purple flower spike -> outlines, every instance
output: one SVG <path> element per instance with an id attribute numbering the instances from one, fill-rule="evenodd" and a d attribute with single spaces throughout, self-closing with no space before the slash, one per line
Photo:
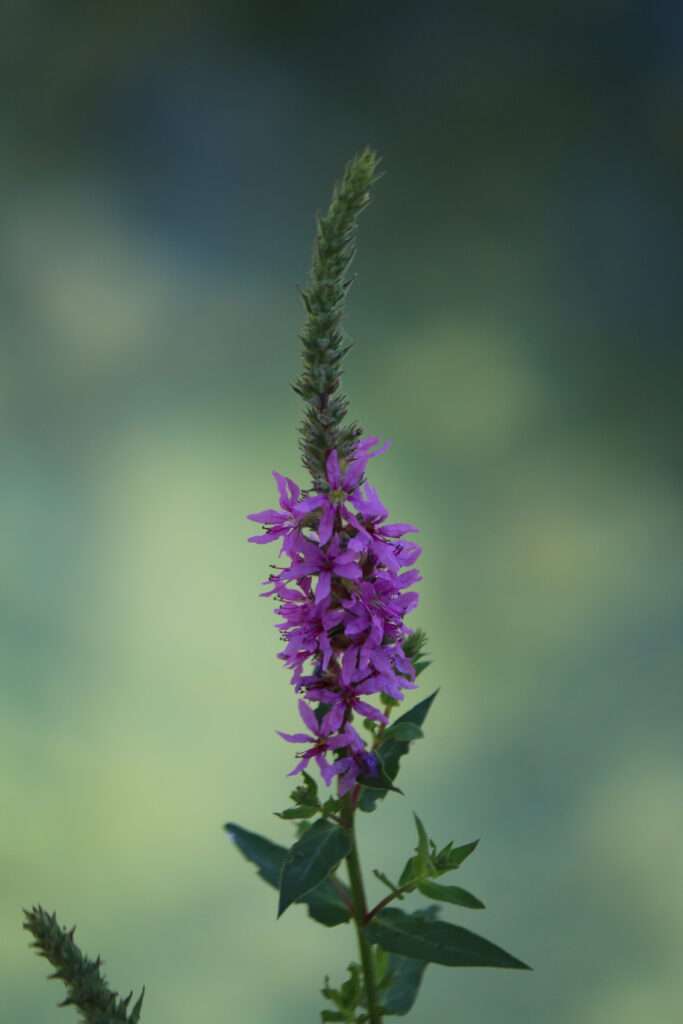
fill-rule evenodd
<path id="1" fill-rule="evenodd" d="M 415 671 L 402 646 L 410 632 L 403 619 L 417 604 L 418 594 L 407 589 L 420 580 L 420 573 L 412 567 L 420 554 L 419 546 L 404 536 L 417 530 L 410 523 L 387 523 L 388 511 L 373 486 L 363 480 L 367 463 L 387 449 L 373 437 L 359 441 L 351 457 L 344 463 L 333 449 L 326 459 L 326 483 L 324 491 L 303 497 L 295 482 L 275 473 L 281 510 L 269 509 L 248 517 L 266 527 L 263 534 L 249 539 L 258 544 L 280 539 L 288 563 L 271 574 L 265 595 L 277 599 L 278 628 L 285 646 L 278 656 L 290 672 L 294 690 L 307 698 L 299 701 L 299 714 L 308 732 L 279 733 L 286 741 L 304 746 L 291 776 L 304 771 L 313 759 L 327 785 L 337 777 L 340 795 L 350 791 L 361 777 L 377 772 L 378 760 L 352 724 L 356 716 L 386 726 L 389 717 L 369 699 L 381 693 L 401 702 L 407 689 L 415 689 Z M 324 706 L 324 713 L 315 712 L 309 702 Z"/>

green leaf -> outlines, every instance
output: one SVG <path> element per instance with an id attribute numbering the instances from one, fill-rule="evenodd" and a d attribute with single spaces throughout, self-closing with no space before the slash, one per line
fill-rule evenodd
<path id="1" fill-rule="evenodd" d="M 290 849 L 283 865 L 280 881 L 280 896 L 278 910 L 278 918 L 295 901 L 300 900 L 314 889 L 334 871 L 340 862 L 351 851 L 351 840 L 347 831 L 339 826 L 324 819 L 318 819 Z"/>
<path id="2" fill-rule="evenodd" d="M 376 751 L 378 756 L 382 762 L 385 775 L 393 781 L 398 774 L 400 759 L 411 749 L 408 741 L 392 738 L 391 731 L 402 724 L 408 723 L 419 728 L 423 725 L 432 704 L 438 692 L 436 691 L 398 718 L 384 736 Z M 386 791 L 363 789 L 359 803 L 360 809 L 367 813 L 372 812 L 375 808 L 378 801 L 385 795 Z"/>
<path id="3" fill-rule="evenodd" d="M 485 905 L 476 897 L 466 890 L 456 886 L 445 886 L 430 880 L 419 881 L 417 887 L 422 894 L 431 899 L 473 909 L 484 909 Z"/>
<path id="4" fill-rule="evenodd" d="M 425 660 L 424 659 L 427 642 L 427 635 L 423 629 L 417 628 L 405 639 L 402 645 L 404 652 L 411 661 L 415 667 L 418 662 Z"/>
<path id="5" fill-rule="evenodd" d="M 298 805 L 309 806 L 317 808 L 319 804 L 318 795 L 318 787 L 316 782 L 306 771 L 301 774 L 302 783 L 295 788 L 290 795 L 293 802 Z"/>
<path id="6" fill-rule="evenodd" d="M 329 815 L 338 814 L 342 807 L 343 800 L 336 798 L 330 797 L 321 805 L 320 809 L 323 814 L 329 816 Z"/>
<path id="7" fill-rule="evenodd" d="M 417 869 L 416 860 L 415 856 L 411 856 L 406 863 L 399 877 L 399 886 L 402 887 L 406 886 L 413 882 L 416 882 L 419 877 L 419 873 Z"/>
<path id="8" fill-rule="evenodd" d="M 387 1015 L 404 1015 L 410 1012 L 416 1000 L 424 973 L 428 965 L 428 961 L 405 957 L 391 952 L 388 965 L 389 982 L 382 996 L 382 1004 Z M 423 920 L 434 920 L 439 912 L 439 907 L 430 907 L 413 912 L 411 916 Z"/>
<path id="9" fill-rule="evenodd" d="M 381 758 L 378 754 L 378 764 L 376 773 L 372 775 L 359 775 L 356 781 L 365 788 L 382 795 L 389 791 L 393 791 L 403 795 L 402 791 L 398 787 L 394 786 L 392 780 L 387 774 L 385 770 Z"/>
<path id="10" fill-rule="evenodd" d="M 420 876 L 425 875 L 430 871 L 431 863 L 429 848 L 429 839 L 420 818 L 414 812 L 414 818 L 418 834 L 418 844 L 416 848 L 416 868 Z"/>
<path id="11" fill-rule="evenodd" d="M 389 971 L 390 955 L 378 945 L 371 947 L 374 961 L 374 972 L 377 990 L 381 990 L 387 987 L 389 980 Z"/>
<path id="12" fill-rule="evenodd" d="M 441 851 L 435 856 L 435 867 L 438 873 L 442 874 L 448 871 L 457 869 L 463 863 L 465 859 L 471 855 L 478 846 L 479 840 L 478 840 L 453 848 L 451 842 Z"/>
<path id="13" fill-rule="evenodd" d="M 398 721 L 384 732 L 385 742 L 387 738 L 408 743 L 414 740 L 422 738 L 424 734 L 419 726 L 413 722 L 396 720 Z"/>
<path id="14" fill-rule="evenodd" d="M 399 879 L 399 886 L 403 887 L 409 885 L 414 884 L 434 873 L 434 868 L 430 854 L 430 842 L 420 818 L 414 813 L 415 822 L 418 835 L 418 842 L 414 855 L 409 858 L 404 867 Z"/>
<path id="15" fill-rule="evenodd" d="M 452 966 L 469 966 L 530 969 L 527 965 L 513 957 L 489 941 L 463 928 L 446 922 L 421 920 L 394 908 L 387 908 L 379 913 L 366 928 L 366 934 L 369 941 L 380 945 L 389 952 L 421 960 Z"/>
<path id="16" fill-rule="evenodd" d="M 234 823 L 225 824 L 225 830 L 246 859 L 256 865 L 259 876 L 270 885 L 277 889 L 279 885 L 282 869 L 288 853 L 287 849 L 259 835 L 242 828 Z M 318 922 L 328 927 L 332 927 L 347 922 L 351 915 L 340 893 L 350 896 L 341 882 L 332 883 L 329 879 L 323 882 L 299 901 L 307 905 L 310 916 Z"/>
<path id="17" fill-rule="evenodd" d="M 275 812 L 275 816 L 285 820 L 291 820 L 306 819 L 312 817 L 318 812 L 318 808 L 311 806 L 296 806 L 298 807 L 288 808 L 281 812 Z"/>
<path id="18" fill-rule="evenodd" d="M 338 1010 L 322 1010 L 322 1020 L 355 1022 L 361 1018 L 356 1018 L 356 1010 L 363 1004 L 364 992 L 364 984 L 361 966 L 353 961 L 347 968 L 349 976 L 342 984 L 339 990 L 332 988 L 327 976 L 321 994 L 336 1006 Z"/>

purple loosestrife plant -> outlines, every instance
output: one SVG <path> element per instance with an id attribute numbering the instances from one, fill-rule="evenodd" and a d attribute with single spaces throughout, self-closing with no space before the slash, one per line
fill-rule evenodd
<path id="1" fill-rule="evenodd" d="M 357 812 L 372 812 L 395 786 L 401 759 L 421 735 L 435 692 L 392 719 L 425 667 L 425 633 L 406 624 L 406 618 L 417 606 L 419 544 L 409 538 L 418 528 L 406 522 L 390 523 L 388 511 L 366 476 L 371 461 L 389 448 L 345 421 L 348 404 L 340 389 L 342 361 L 349 349 L 341 333 L 341 319 L 358 217 L 367 204 L 379 161 L 369 148 L 352 160 L 334 191 L 328 213 L 318 220 L 310 285 L 302 294 L 307 316 L 303 332 L 303 371 L 293 388 L 307 404 L 299 436 L 303 463 L 310 474 L 311 484 L 302 491 L 296 483 L 274 471 L 281 506 L 248 515 L 262 530 L 248 539 L 255 544 L 277 543 L 280 564 L 274 565 L 262 596 L 274 598 L 283 648 L 278 656 L 286 666 L 305 730 L 278 734 L 297 749 L 291 775 L 300 780 L 280 818 L 294 821 L 298 836 L 289 850 L 232 823 L 224 827 L 245 857 L 256 865 L 263 880 L 279 889 L 278 917 L 294 902 L 305 904 L 312 919 L 328 927 L 354 921 L 360 962 L 348 965 L 349 977 L 336 989 L 326 980 L 322 993 L 331 1005 L 322 1011 L 322 1020 L 377 1024 L 387 1016 L 407 1014 L 413 1006 L 427 963 L 526 969 L 526 965 L 468 929 L 438 919 L 440 902 L 478 910 L 484 905 L 465 889 L 436 880 L 460 867 L 478 843 L 437 847 L 416 815 L 417 844 L 396 883 L 377 869 L 373 874 L 389 891 L 372 908 L 367 901 L 356 836 Z M 410 913 L 391 905 L 415 890 L 437 903 Z M 309 770 L 314 762 L 324 787 L 323 792 Z M 348 885 L 337 876 L 343 862 L 347 869 Z"/>

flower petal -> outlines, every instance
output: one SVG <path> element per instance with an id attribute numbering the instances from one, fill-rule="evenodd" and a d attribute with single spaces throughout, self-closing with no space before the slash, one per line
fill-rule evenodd
<path id="1" fill-rule="evenodd" d="M 331 572 L 327 570 L 324 570 L 319 573 L 319 578 L 315 596 L 315 604 L 319 604 L 329 596 L 331 588 Z"/>
<path id="2" fill-rule="evenodd" d="M 333 449 L 329 454 L 326 461 L 326 470 L 328 482 L 333 490 L 339 489 L 341 485 L 341 476 L 338 456 L 336 450 Z"/>
<path id="3" fill-rule="evenodd" d="M 314 736 L 320 735 L 320 726 L 317 718 L 312 708 L 303 700 L 299 700 L 298 704 L 298 708 L 300 716 L 305 725 L 310 729 Z"/>
<path id="4" fill-rule="evenodd" d="M 293 776 L 302 772 L 307 768 L 312 755 L 301 758 L 297 766 L 291 771 L 287 772 L 288 776 Z"/>
<path id="5" fill-rule="evenodd" d="M 320 522 L 318 528 L 318 538 L 321 545 L 327 544 L 332 536 L 335 519 L 335 508 L 331 503 L 327 502 L 324 507 Z"/>
<path id="6" fill-rule="evenodd" d="M 289 743 L 299 743 L 297 744 L 315 742 L 315 737 L 302 733 L 298 733 L 290 734 L 277 730 L 277 734 Z"/>
<path id="7" fill-rule="evenodd" d="M 252 521 L 265 524 L 281 523 L 287 520 L 287 516 L 283 512 L 273 509 L 267 509 L 260 512 L 253 513 L 246 516 L 246 518 Z"/>
<path id="8" fill-rule="evenodd" d="M 343 723 L 346 709 L 344 704 L 339 700 L 323 718 L 322 726 L 322 730 L 326 735 L 337 731 Z"/>

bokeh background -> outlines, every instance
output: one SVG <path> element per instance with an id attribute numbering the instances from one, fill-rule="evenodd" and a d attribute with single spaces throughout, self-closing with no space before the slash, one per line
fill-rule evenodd
<path id="1" fill-rule="evenodd" d="M 273 733 L 295 725 L 295 706 L 277 652 L 271 604 L 257 597 L 271 551 L 247 544 L 246 513 L 272 503 L 272 468 L 302 479 L 296 448 L 298 341 L 314 218 L 347 158 L 368 142 L 383 154 L 385 175 L 364 220 L 346 329 L 355 343 L 346 378 L 354 415 L 370 431 L 395 443 L 371 470 L 394 515 L 422 526 L 422 604 L 413 621 L 427 629 L 434 662 L 423 689 L 442 688 L 427 731 L 402 771 L 405 794 L 362 823 L 366 866 L 397 870 L 413 844 L 412 807 L 439 841 L 482 839 L 461 880 L 489 904 L 485 913 L 445 911 L 534 965 L 534 975 L 429 968 L 414 1017 L 424 1023 L 467 1019 L 489 1024 L 667 1024 L 680 1018 L 683 908 L 680 393 L 681 357 L 683 18 L 680 4 L 606 1 L 452 3 L 47 2 L 10 0 L 2 5 L 0 449 L 1 453 L 0 1018 L 20 1024 L 68 1019 L 20 927 L 20 907 L 39 900 L 73 923 L 86 950 L 105 955 L 109 980 L 120 989 L 149 987 L 144 1022 L 235 1021 L 289 1024 L 317 1020 L 323 975 L 339 978 L 354 949 L 349 929 L 318 930 L 297 907 L 276 925 L 274 897 L 221 833 L 227 819 L 289 843 L 289 827 L 270 814 L 286 803 L 291 752 Z"/>

